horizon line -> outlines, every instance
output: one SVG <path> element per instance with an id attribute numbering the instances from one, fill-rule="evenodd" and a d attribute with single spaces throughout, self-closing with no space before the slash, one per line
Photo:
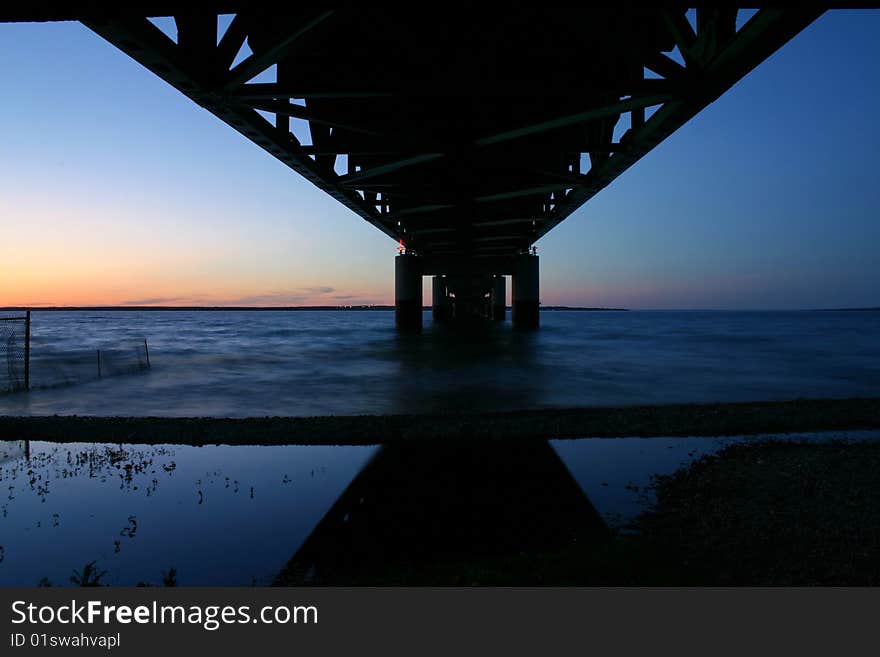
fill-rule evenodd
<path id="1" fill-rule="evenodd" d="M 342 304 L 337 305 L 269 306 L 184 305 L 82 305 L 74 306 L 58 305 L 34 306 L 22 305 L 0 306 L 0 311 L 181 311 L 297 311 L 320 310 L 342 311 L 349 310 L 394 310 L 394 304 Z M 563 304 L 550 304 L 539 307 L 544 310 L 610 311 L 680 312 L 802 312 L 807 311 L 824 312 L 847 311 L 880 311 L 880 306 L 863 306 L 820 308 L 812 307 L 790 308 L 748 308 L 732 309 L 705 307 L 689 308 L 631 308 L 596 306 L 571 306 Z M 423 310 L 431 310 L 432 305 L 423 305 Z M 509 304 L 506 309 L 512 309 Z"/>

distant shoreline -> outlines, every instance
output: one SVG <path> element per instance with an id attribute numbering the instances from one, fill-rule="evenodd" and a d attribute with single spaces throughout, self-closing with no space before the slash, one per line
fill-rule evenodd
<path id="1" fill-rule="evenodd" d="M 353 305 L 351 306 L 39 306 L 35 307 L 21 306 L 10 306 L 0 307 L 0 312 L 21 312 L 29 310 L 35 312 L 113 312 L 136 311 L 167 312 L 215 312 L 232 311 L 236 312 L 259 311 L 394 311 L 394 305 Z M 722 312 L 726 313 L 749 312 L 880 312 L 880 306 L 874 307 L 781 309 L 771 310 L 762 309 L 758 310 L 752 309 L 732 310 L 708 308 L 702 309 L 642 309 L 641 312 Z M 633 309 L 610 307 L 588 307 L 550 305 L 539 307 L 542 312 L 568 311 L 587 312 L 629 312 Z M 432 306 L 423 306 L 423 311 L 430 311 Z M 511 311 L 511 307 L 507 305 L 506 310 Z"/>
<path id="2" fill-rule="evenodd" d="M 197 306 L 57 306 L 35 307 L 18 306 L 0 307 L 0 311 L 5 312 L 40 311 L 57 312 L 72 311 L 105 312 L 128 311 L 197 311 L 202 312 L 239 311 L 394 311 L 394 305 L 354 305 L 350 306 Z M 629 310 L 622 308 L 579 307 L 559 306 L 542 306 L 541 311 L 607 311 L 624 312 Z M 423 311 L 430 311 L 432 306 L 423 306 Z"/>
<path id="3" fill-rule="evenodd" d="M 880 311 L 880 307 L 855 307 L 851 308 L 841 308 L 817 309 L 822 312 L 838 312 L 861 311 L 863 312 L 868 311 L 873 312 Z"/>

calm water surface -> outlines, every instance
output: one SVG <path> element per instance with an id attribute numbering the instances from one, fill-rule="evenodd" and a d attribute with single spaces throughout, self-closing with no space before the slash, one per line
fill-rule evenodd
<path id="1" fill-rule="evenodd" d="M 175 567 L 180 585 L 267 585 L 296 554 L 343 550 L 350 552 L 396 549 L 462 551 L 485 549 L 486 527 L 491 540 L 514 552 L 522 540 L 532 549 L 554 549 L 573 526 L 601 524 L 621 528 L 652 499 L 647 488 L 653 474 L 670 473 L 688 462 L 732 442 L 765 439 L 766 435 L 746 438 L 652 438 L 553 440 L 518 447 L 515 457 L 502 450 L 465 452 L 475 458 L 419 447 L 404 449 L 403 456 L 392 447 L 219 446 L 74 444 L 30 443 L 28 455 L 22 442 L 0 442 L 0 586 L 35 586 L 45 577 L 53 586 L 70 585 L 70 576 L 92 560 L 106 573 L 102 583 L 133 586 L 140 582 L 161 584 L 162 572 Z M 880 439 L 880 431 L 787 435 L 785 439 Z M 367 532 L 343 539 L 339 528 L 356 520 L 361 508 L 370 520 Z M 552 512 L 532 503 L 544 494 Z"/>

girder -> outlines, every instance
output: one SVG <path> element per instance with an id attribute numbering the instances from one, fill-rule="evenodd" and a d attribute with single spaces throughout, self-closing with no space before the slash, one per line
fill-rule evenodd
<path id="1" fill-rule="evenodd" d="M 134 5 L 101 15 L 69 8 L 0 10 L 0 20 L 77 19 L 392 238 L 424 257 L 426 270 L 437 270 L 467 259 L 479 273 L 508 273 L 513 260 L 819 16 L 820 8 L 760 9 L 737 31 L 737 9 L 699 9 L 689 15 L 686 8 L 556 9 L 367 9 L 363 8 L 279 10 L 268 4 L 228 2 L 194 6 L 171 2 Z M 173 15 L 178 38 L 163 33 L 149 18 Z M 235 15 L 220 22 L 219 12 Z"/>

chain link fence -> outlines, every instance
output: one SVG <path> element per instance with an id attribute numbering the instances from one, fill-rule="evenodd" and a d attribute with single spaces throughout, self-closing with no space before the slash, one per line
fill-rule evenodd
<path id="1" fill-rule="evenodd" d="M 30 326 L 30 312 L 24 317 L 0 317 L 0 392 L 10 392 L 27 389 L 29 385 L 29 348 Z"/>
<path id="2" fill-rule="evenodd" d="M 141 341 L 134 341 L 124 344 L 108 346 L 96 350 L 97 366 L 97 376 L 100 378 L 150 369 L 149 354 L 146 340 Z"/>
<path id="3" fill-rule="evenodd" d="M 61 387 L 80 384 L 116 376 L 136 373 L 150 369 L 149 353 L 146 339 L 125 340 L 111 343 L 107 342 L 87 347 L 73 347 L 68 344 L 59 349 L 56 345 L 43 344 L 38 337 L 32 346 L 32 361 L 31 390 Z"/>
<path id="4" fill-rule="evenodd" d="M 75 384 L 124 374 L 128 374 L 150 369 L 150 356 L 146 339 L 129 339 L 116 342 L 80 347 L 67 341 L 63 346 L 48 343 L 38 337 L 32 349 L 30 315 L 29 311 L 25 317 L 0 317 L 0 394 L 38 388 L 50 388 Z"/>

